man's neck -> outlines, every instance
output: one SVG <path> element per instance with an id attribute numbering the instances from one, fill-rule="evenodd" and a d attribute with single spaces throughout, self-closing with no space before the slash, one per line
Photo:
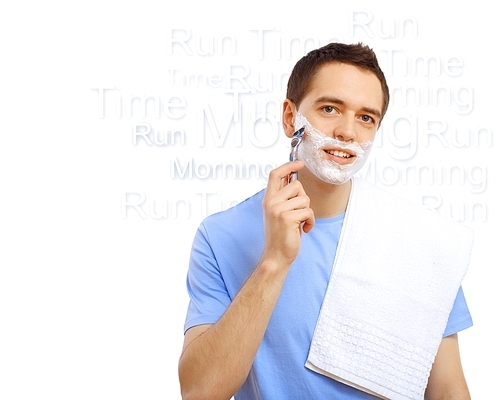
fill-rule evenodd
<path id="1" fill-rule="evenodd" d="M 305 168 L 299 173 L 299 179 L 303 186 L 306 193 L 310 199 L 310 206 L 313 210 L 316 218 L 329 218 L 337 216 L 346 211 L 347 206 L 351 190 L 352 182 L 351 180 L 344 184 L 338 185 L 329 184 L 322 181 L 313 175 Z"/>

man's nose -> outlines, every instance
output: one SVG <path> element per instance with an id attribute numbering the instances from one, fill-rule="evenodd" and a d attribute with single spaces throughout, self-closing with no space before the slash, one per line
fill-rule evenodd
<path id="1" fill-rule="evenodd" d="M 338 139 L 342 141 L 349 142 L 354 140 L 356 135 L 356 122 L 354 117 L 345 115 L 338 119 L 338 123 L 335 128 L 333 132 L 333 136 Z"/>

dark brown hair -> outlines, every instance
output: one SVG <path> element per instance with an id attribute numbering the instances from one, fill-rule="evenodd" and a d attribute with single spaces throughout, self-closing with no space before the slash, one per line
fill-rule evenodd
<path id="1" fill-rule="evenodd" d="M 313 78 L 320 67 L 327 63 L 336 62 L 350 64 L 370 71 L 374 73 L 380 81 L 383 93 L 382 119 L 387 110 L 389 102 L 389 91 L 384 74 L 379 65 L 375 54 L 372 49 L 362 43 L 354 44 L 330 43 L 320 48 L 312 51 L 300 59 L 294 67 L 288 81 L 287 92 L 286 96 L 298 107 L 310 89 Z"/>

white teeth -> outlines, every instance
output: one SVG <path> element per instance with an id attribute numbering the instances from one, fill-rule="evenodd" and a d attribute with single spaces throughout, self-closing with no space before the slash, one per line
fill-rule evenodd
<path id="1" fill-rule="evenodd" d="M 349 158 L 350 156 L 349 154 L 342 151 L 336 150 L 330 151 L 332 150 L 327 150 L 327 154 L 328 153 L 332 155 L 345 158 Z"/>

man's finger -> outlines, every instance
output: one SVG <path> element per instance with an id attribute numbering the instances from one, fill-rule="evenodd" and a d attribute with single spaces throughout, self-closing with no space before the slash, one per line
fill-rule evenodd
<path id="1" fill-rule="evenodd" d="M 280 191 L 286 183 L 289 175 L 294 172 L 298 171 L 304 167 L 304 163 L 301 161 L 293 161 L 284 164 L 270 172 L 269 177 L 267 188 L 267 193 L 272 195 Z"/>

